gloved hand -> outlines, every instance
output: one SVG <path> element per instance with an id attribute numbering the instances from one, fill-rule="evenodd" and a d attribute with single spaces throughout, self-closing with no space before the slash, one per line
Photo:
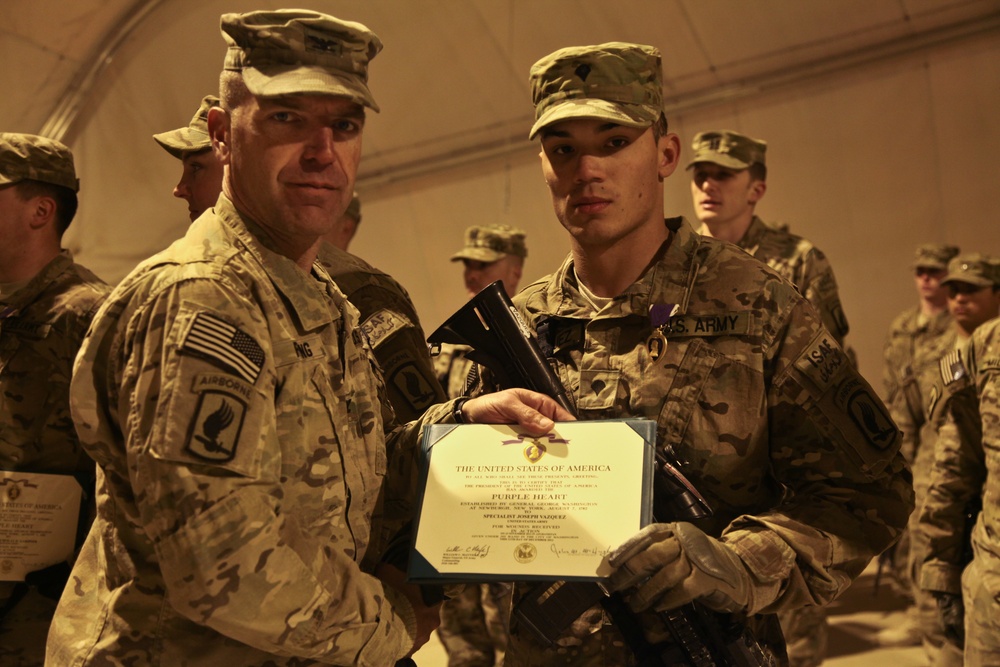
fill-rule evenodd
<path id="1" fill-rule="evenodd" d="M 629 604 L 635 612 L 651 609 L 658 611 L 673 609 L 696 599 L 711 609 L 723 612 L 745 611 L 751 602 L 751 577 L 739 556 L 727 545 L 709 536 L 690 523 L 676 522 L 663 524 L 651 524 L 621 545 L 609 557 L 609 563 L 616 568 L 609 581 L 610 589 L 617 591 L 634 587 L 634 591 L 628 597 Z"/>
<path id="2" fill-rule="evenodd" d="M 964 617 L 965 613 L 963 600 L 961 595 L 941 592 L 933 592 L 937 603 L 940 623 L 947 639 L 960 648 L 964 646 Z"/>

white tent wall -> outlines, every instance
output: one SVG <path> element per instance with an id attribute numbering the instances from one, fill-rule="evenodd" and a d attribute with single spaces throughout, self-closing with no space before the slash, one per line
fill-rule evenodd
<path id="1" fill-rule="evenodd" d="M 532 118 L 526 74 L 533 61 L 560 46 L 618 40 L 655 44 L 662 50 L 669 101 L 750 81 L 755 74 L 783 71 L 917 32 L 924 25 L 1000 14 L 1000 2 L 992 0 L 837 0 L 832 2 L 704 0 L 537 0 L 370 0 L 366 2 L 320 1 L 301 4 L 368 24 L 387 44 L 371 68 L 371 87 L 384 111 L 369 115 L 360 183 L 364 219 L 351 250 L 392 274 L 409 289 L 428 333 L 464 302 L 459 265 L 448 262 L 469 224 L 509 223 L 528 230 L 529 254 L 523 284 L 552 271 L 569 250 L 566 235 L 557 223 L 538 167 L 537 148 L 524 139 Z M 863 372 L 878 386 L 881 344 L 891 317 L 916 301 L 909 270 L 914 247 L 921 242 L 955 242 L 965 249 L 1000 253 L 1000 235 L 994 206 L 1000 138 L 1000 31 L 994 29 L 950 40 L 751 94 L 735 90 L 732 101 L 683 106 L 669 118 L 686 151 L 695 132 L 718 127 L 737 130 L 768 140 L 769 190 L 757 211 L 767 221 L 787 223 L 826 252 L 834 266 Z M 98 76 L 65 139 L 75 151 L 83 186 L 80 212 L 65 240 L 81 261 L 111 282 L 182 234 L 187 224 L 186 207 L 169 195 L 181 166 L 152 141 L 151 134 L 186 124 L 203 94 L 215 91 L 225 47 L 217 29 L 221 12 L 280 7 L 276 2 L 162 0 L 158 4 L 84 0 L 8 0 L 0 5 L 0 83 L 7 97 L 0 105 L 0 129 L 37 133 L 67 87 L 130 7 L 151 6 Z M 694 218 L 685 163 L 665 184 L 667 214 Z"/>

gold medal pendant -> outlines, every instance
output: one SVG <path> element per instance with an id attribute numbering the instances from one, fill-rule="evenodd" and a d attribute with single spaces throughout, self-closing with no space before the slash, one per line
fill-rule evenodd
<path id="1" fill-rule="evenodd" d="M 656 361 L 665 353 L 668 342 L 661 329 L 658 328 L 648 337 L 646 343 L 648 352 L 651 360 Z"/>

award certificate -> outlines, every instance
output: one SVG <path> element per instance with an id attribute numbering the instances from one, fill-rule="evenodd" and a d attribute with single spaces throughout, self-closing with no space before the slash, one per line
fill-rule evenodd
<path id="1" fill-rule="evenodd" d="M 646 419 L 559 422 L 550 434 L 535 438 L 506 425 L 468 424 L 427 426 L 424 436 L 425 464 L 421 481 L 422 495 L 409 571 L 411 581 L 502 581 L 543 579 L 596 580 L 611 574 L 606 555 L 651 521 L 651 496 L 655 431 L 655 423 Z"/>
<path id="2" fill-rule="evenodd" d="M 74 476 L 0 471 L 0 581 L 23 581 L 26 574 L 66 560 L 73 554 L 82 493 L 82 489 Z"/>

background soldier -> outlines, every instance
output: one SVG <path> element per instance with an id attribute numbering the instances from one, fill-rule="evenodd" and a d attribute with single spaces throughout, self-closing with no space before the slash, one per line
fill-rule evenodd
<path id="1" fill-rule="evenodd" d="M 386 448 L 382 428 L 393 420 L 356 313 L 316 258 L 326 233 L 348 206 L 357 172 L 366 109 L 378 110 L 367 84 L 367 66 L 382 44 L 365 26 L 309 11 L 283 10 L 222 15 L 221 28 L 229 46 L 220 83 L 222 107 L 209 111 L 209 135 L 225 169 L 223 195 L 173 246 L 139 265 L 106 300 L 81 351 L 72 386 L 74 419 L 84 447 L 99 462 L 99 514 L 79 557 L 49 635 L 47 663 L 61 665 L 135 664 L 275 666 L 325 663 L 389 666 L 424 642 L 438 622 L 438 607 L 425 607 L 418 588 L 403 583 L 403 572 L 386 565 L 376 568 L 383 496 L 396 500 L 413 487 L 417 421 Z M 530 431 L 550 430 L 553 417 L 569 416 L 538 395 L 520 391 L 491 402 L 449 403 L 430 410 L 426 420 L 517 422 Z"/>
<path id="2" fill-rule="evenodd" d="M 787 225 L 780 228 L 771 227 L 754 214 L 755 207 L 767 191 L 766 143 L 732 131 L 717 130 L 697 134 L 692 143 L 693 155 L 687 167 L 692 173 L 691 187 L 696 216 L 702 224 L 698 232 L 735 244 L 772 268 L 792 283 L 819 311 L 823 323 L 842 347 L 849 328 L 840 300 L 832 268 L 824 254 L 809 241 L 787 231 Z"/>
<path id="3" fill-rule="evenodd" d="M 611 553 L 611 587 L 624 593 L 647 641 L 670 641 L 661 612 L 695 600 L 716 611 L 748 614 L 761 640 L 782 656 L 782 638 L 770 614 L 808 604 L 822 605 L 837 597 L 876 555 L 899 535 L 912 508 L 910 478 L 898 448 L 898 434 L 879 401 L 794 286 L 743 252 L 697 233 L 681 218 L 663 220 L 663 182 L 680 163 L 679 139 L 667 131 L 662 104 L 660 53 L 649 46 L 614 43 L 562 49 L 535 63 L 530 78 L 537 119 L 529 135 L 541 137 L 542 170 L 559 220 L 570 234 L 571 254 L 555 273 L 525 288 L 513 299 L 530 328 L 547 330 L 542 345 L 582 419 L 644 417 L 657 421 L 657 447 L 678 459 L 686 475 L 714 507 L 715 515 L 697 523 L 654 523 Z M 635 664 L 617 623 L 597 606 L 584 613 L 556 637 L 553 649 L 528 634 L 515 611 L 505 665 L 554 664 L 596 665 Z M 705 326 L 725 315 L 726 328 Z M 851 418 L 854 410 L 866 413 L 869 420 Z M 653 359 L 654 338 L 663 354 Z"/>
<path id="4" fill-rule="evenodd" d="M 207 121 L 209 109 L 219 105 L 219 98 L 213 95 L 207 95 L 202 100 L 198 109 L 187 126 L 166 132 L 153 135 L 154 140 L 169 153 L 176 158 L 182 161 L 183 168 L 181 177 L 173 191 L 174 196 L 185 200 L 188 204 L 190 220 L 194 221 L 206 210 L 214 206 L 220 193 L 223 174 L 223 166 L 212 151 L 211 142 L 208 132 Z"/>
<path id="5" fill-rule="evenodd" d="M 898 315 L 891 323 L 883 353 L 883 379 L 890 413 L 902 434 L 901 451 L 912 466 L 921 443 L 921 427 L 924 422 L 924 402 L 917 379 L 928 365 L 936 366 L 942 348 L 937 339 L 949 334 L 952 324 L 948 308 L 948 292 L 941 282 L 947 273 L 948 262 L 960 252 L 956 245 L 924 244 L 917 248 L 913 265 L 918 304 Z M 912 580 L 909 531 L 883 556 L 879 567 L 888 566 L 896 592 L 913 604 L 918 583 Z M 901 625 L 883 630 L 877 636 L 877 641 L 884 646 L 918 645 L 921 641 L 918 608 L 911 605 Z"/>
<path id="6" fill-rule="evenodd" d="M 70 416 L 69 388 L 74 359 L 92 318 L 109 288 L 91 272 L 74 262 L 69 252 L 61 249 L 61 238 L 76 214 L 79 185 L 71 151 L 59 142 L 30 134 L 0 133 L 0 292 L 0 498 L 28 502 L 56 484 L 72 486 L 74 476 L 84 490 L 79 513 L 68 517 L 71 537 L 67 540 L 75 552 L 94 517 L 94 463 L 82 450 Z M 20 572 L 0 574 L 0 665 L 14 667 L 42 666 L 48 627 L 70 570 L 67 562 L 60 562 L 22 577 Z M 5 548 L 9 548 L 18 535 L 5 528 Z"/>
<path id="7" fill-rule="evenodd" d="M 444 602 L 441 612 L 441 624 L 438 633 L 447 654 L 449 667 L 486 667 L 502 664 L 509 632 L 510 588 L 504 584 L 467 585 L 460 595 Z M 465 246 L 451 257 L 451 261 L 463 261 L 463 281 L 470 299 L 486 286 L 501 279 L 508 296 L 516 295 L 527 253 L 524 231 L 507 225 L 469 226 L 465 233 Z M 467 379 L 474 364 L 464 356 L 470 347 L 443 343 L 435 361 L 435 370 L 450 399 L 465 395 Z"/>
<path id="8" fill-rule="evenodd" d="M 926 500 L 922 507 L 919 526 L 927 544 L 919 580 L 922 589 L 936 598 L 941 627 L 950 641 L 963 647 L 963 665 L 973 667 L 1000 664 L 1000 564 L 1000 526 L 998 522 L 998 489 L 1000 470 L 995 454 L 1000 444 L 1000 406 L 997 383 L 1000 366 L 1000 320 L 993 319 L 976 330 L 965 347 L 941 362 L 939 388 L 947 407 L 947 419 L 941 430 Z M 981 513 L 974 508 L 981 505 Z"/>
<path id="9" fill-rule="evenodd" d="M 463 280 L 468 298 L 472 298 L 483 288 L 497 280 L 501 280 L 508 296 L 516 295 L 527 253 L 524 231 L 507 225 L 487 225 L 483 226 L 471 226 L 466 229 L 464 247 L 450 258 L 452 262 L 461 261 L 463 265 Z M 465 394 L 467 380 L 473 363 L 464 356 L 469 347 L 444 343 L 434 362 L 436 376 L 450 398 L 454 398 Z"/>
<path id="10" fill-rule="evenodd" d="M 359 195 L 355 192 L 347 209 L 341 217 L 333 230 L 325 236 L 325 240 L 334 246 L 346 252 L 357 231 L 361 221 L 361 204 Z"/>

